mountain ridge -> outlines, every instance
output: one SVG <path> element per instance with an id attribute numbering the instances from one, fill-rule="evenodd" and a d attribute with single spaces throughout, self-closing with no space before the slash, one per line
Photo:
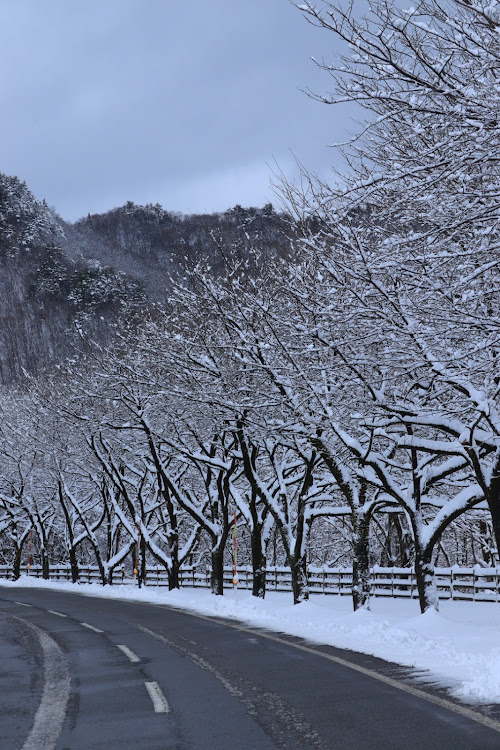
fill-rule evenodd
<path id="1" fill-rule="evenodd" d="M 222 248 L 237 259 L 249 258 L 252 248 L 258 247 L 262 257 L 269 259 L 290 254 L 291 217 L 276 213 L 271 204 L 258 208 L 247 208 L 237 205 L 223 213 L 185 215 L 168 211 L 159 204 L 138 205 L 130 202 L 101 214 L 91 214 L 73 223 L 64 221 L 45 201 L 36 199 L 24 182 L 18 178 L 0 173 L 0 383 L 6 384 L 20 379 L 26 374 L 37 375 L 80 350 L 88 340 L 107 342 L 124 319 L 128 321 L 152 304 L 163 301 L 172 279 L 181 275 L 189 265 L 205 260 L 217 275 L 223 264 Z"/>

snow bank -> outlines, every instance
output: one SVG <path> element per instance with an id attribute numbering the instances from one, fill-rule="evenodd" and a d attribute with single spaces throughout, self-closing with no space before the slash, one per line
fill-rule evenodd
<path id="1" fill-rule="evenodd" d="M 229 591 L 222 597 L 215 597 L 205 589 L 186 589 L 170 592 L 163 588 L 147 587 L 140 590 L 132 585 L 105 587 L 95 584 L 59 583 L 24 577 L 15 583 L 0 580 L 0 585 L 11 588 L 37 587 L 103 597 L 162 604 L 201 614 L 241 621 L 249 625 L 302 637 L 310 641 L 359 651 L 414 668 L 423 678 L 447 687 L 453 695 L 468 703 L 500 703 L 500 607 L 493 603 L 442 601 L 439 614 L 433 611 L 420 616 L 417 601 L 379 598 L 372 600 L 372 612 L 364 610 L 352 613 L 350 597 L 315 595 L 310 601 L 293 607 L 290 593 L 269 592 L 263 602 L 244 590 Z"/>

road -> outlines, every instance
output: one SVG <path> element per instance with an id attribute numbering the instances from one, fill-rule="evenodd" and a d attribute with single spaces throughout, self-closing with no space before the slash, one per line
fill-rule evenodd
<path id="1" fill-rule="evenodd" d="M 0 588 L 0 750 L 298 750 L 498 750 L 500 746 L 500 721 L 497 713 L 485 718 L 450 706 L 435 692 L 422 693 L 418 684 L 410 681 L 407 671 L 371 657 L 341 651 L 190 614 L 160 606 L 91 597 L 49 590 Z"/>

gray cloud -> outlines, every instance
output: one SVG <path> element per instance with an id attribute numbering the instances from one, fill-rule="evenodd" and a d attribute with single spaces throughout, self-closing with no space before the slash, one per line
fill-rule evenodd
<path id="1" fill-rule="evenodd" d="M 45 197 L 65 218 L 74 219 L 88 212 L 104 211 L 128 200 L 160 202 L 168 209 L 184 211 L 221 210 L 237 203 L 262 205 L 270 196 L 267 165 L 275 159 L 289 175 L 294 172 L 290 149 L 311 169 L 324 173 L 333 155 L 324 144 L 344 137 L 348 121 L 347 113 L 311 101 L 299 88 L 309 86 L 321 91 L 328 88 L 328 78 L 317 70 L 309 57 L 328 55 L 334 39 L 307 24 L 287 0 L 184 0 L 178 3 L 164 0 L 18 0 L 0 6 L 0 59 L 4 75 L 0 83 L 3 116 L 0 126 L 0 170 L 22 177 L 39 197 Z"/>

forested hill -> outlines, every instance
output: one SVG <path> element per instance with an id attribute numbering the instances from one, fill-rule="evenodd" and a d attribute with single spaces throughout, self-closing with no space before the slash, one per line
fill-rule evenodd
<path id="1" fill-rule="evenodd" d="M 276 213 L 270 204 L 261 209 L 237 206 L 223 213 L 196 215 L 184 215 L 166 211 L 159 204 L 142 206 L 129 202 L 122 207 L 114 209 L 104 214 L 91 215 L 65 228 L 67 253 L 98 259 L 102 263 L 133 276 L 141 282 L 151 298 L 163 299 L 170 275 L 177 275 L 185 266 L 203 258 L 209 260 L 215 271 L 222 261 L 222 251 L 247 258 L 249 249 L 256 246 L 267 256 L 288 254 L 290 225 L 283 216 Z"/>
<path id="2" fill-rule="evenodd" d="M 180 274 L 186 266 L 202 258 L 208 259 L 216 272 L 225 252 L 244 258 L 251 247 L 257 247 L 267 257 L 287 254 L 290 224 L 269 205 L 261 209 L 236 207 L 220 214 L 186 216 L 166 211 L 159 205 L 138 206 L 130 202 L 103 214 L 90 215 L 73 224 L 66 223 L 43 201 L 38 201 L 20 179 L 0 174 L 0 383 L 10 383 L 27 373 L 38 374 L 81 349 L 85 338 L 107 340 L 124 314 L 128 319 L 152 302 L 163 299 L 171 276 Z"/>

